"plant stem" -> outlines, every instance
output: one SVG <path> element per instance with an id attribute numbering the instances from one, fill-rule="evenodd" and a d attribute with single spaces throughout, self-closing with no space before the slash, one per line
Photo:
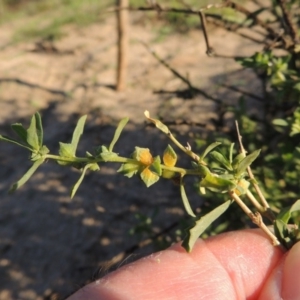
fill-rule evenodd
<path id="1" fill-rule="evenodd" d="M 255 179 L 251 169 L 250 166 L 248 166 L 247 171 L 250 178 L 251 180 L 252 178 L 252 183 L 257 193 L 262 204 L 265 209 L 266 210 L 270 211 L 270 207 L 264 196 L 261 191 Z M 242 142 L 242 136 L 240 135 L 239 126 L 237 121 L 235 121 L 236 131 L 237 131 L 238 139 L 239 144 L 241 153 L 243 153 L 244 157 L 246 156 L 246 152 Z"/>
<path id="2" fill-rule="evenodd" d="M 247 190 L 246 194 L 248 198 L 258 211 L 262 213 L 264 212 L 264 209 L 254 196 L 250 191 L 251 190 Z"/>
<path id="3" fill-rule="evenodd" d="M 248 216 L 252 221 L 254 223 L 260 228 L 264 231 L 271 240 L 273 245 L 275 246 L 280 245 L 280 244 L 277 238 L 264 223 L 261 216 L 259 212 L 257 212 L 254 214 L 245 204 L 242 200 L 235 192 L 231 191 L 230 190 L 229 194 L 232 199 L 236 201 L 236 202 Z"/>
<path id="4" fill-rule="evenodd" d="M 45 154 L 45 159 L 51 159 L 57 161 L 61 161 L 73 163 L 95 163 L 104 162 L 104 161 L 101 157 L 97 158 L 91 157 L 93 158 L 83 157 L 62 157 L 57 155 L 47 154 L 46 156 Z M 161 168 L 165 170 L 167 170 L 185 175 L 190 175 L 203 176 L 199 170 L 197 169 L 186 169 L 178 167 L 171 167 L 161 164 Z M 108 158 L 105 162 L 125 163 L 140 164 L 137 160 L 129 158 L 119 156 L 115 156 L 111 158 Z"/>

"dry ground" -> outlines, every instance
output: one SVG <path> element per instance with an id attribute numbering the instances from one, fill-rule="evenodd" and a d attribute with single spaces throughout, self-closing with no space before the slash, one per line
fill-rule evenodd
<path id="1" fill-rule="evenodd" d="M 65 36 L 55 43 L 58 53 L 38 52 L 34 41 L 8 45 L 14 28 L 14 23 L 2 25 L 0 32 L 0 134 L 11 134 L 9 124 L 16 122 L 27 124 L 30 117 L 36 110 L 41 112 L 45 129 L 45 143 L 54 153 L 58 148 L 58 141 L 69 142 L 78 116 L 88 114 L 87 124 L 80 146 L 81 154 L 97 145 L 109 143 L 114 131 L 114 127 L 121 118 L 128 116 L 131 120 L 116 148 L 122 155 L 129 155 L 135 146 L 148 147 L 156 155 L 161 153 L 169 141 L 154 128 L 145 127 L 143 113 L 146 108 L 154 115 L 159 115 L 168 121 L 182 119 L 207 124 L 206 129 L 214 129 L 211 119 L 216 117 L 216 104 L 200 95 L 185 99 L 172 91 L 186 90 L 186 85 L 166 68 L 156 61 L 139 41 L 149 44 L 158 54 L 183 75 L 188 74 L 192 84 L 225 102 L 235 103 L 240 95 L 220 87 L 220 83 L 237 83 L 245 90 L 259 93 L 259 85 L 252 73 L 244 70 L 231 59 L 209 58 L 205 55 L 205 45 L 201 32 L 196 30 L 184 35 L 173 34 L 156 43 L 157 34 L 153 28 L 140 25 L 136 16 L 132 23 L 130 37 L 130 61 L 128 73 L 128 89 L 118 94 L 115 90 L 116 43 L 115 20 L 113 16 L 109 16 L 100 24 L 94 24 L 84 28 L 64 27 Z M 12 195 L 7 194 L 8 187 L 21 176 L 29 165 L 27 153 L 14 146 L 0 143 L 0 300 L 23 299 L 50 299 L 54 294 L 64 297 L 86 282 L 107 273 L 104 263 L 137 243 L 139 237 L 128 235 L 129 230 L 139 223 L 133 215 L 138 211 L 149 216 L 159 207 L 158 216 L 153 220 L 155 228 L 165 228 L 184 215 L 178 188 L 165 180 L 148 189 L 136 178 L 130 180 L 114 173 L 118 166 L 104 165 L 100 172 L 87 175 L 75 198 L 70 200 L 69 189 L 78 177 L 79 172 L 47 162 L 26 185 Z M 259 47 L 234 34 L 218 29 L 210 28 L 211 43 L 219 52 L 229 55 L 245 54 L 250 55 Z M 180 139 L 193 145 L 189 131 L 201 132 L 204 128 L 180 126 L 176 130 L 186 135 Z M 129 259 L 124 259 L 117 266 L 153 251 L 153 246 L 137 250 Z M 189 193 L 195 206 L 200 205 L 200 199 L 191 188 Z"/>

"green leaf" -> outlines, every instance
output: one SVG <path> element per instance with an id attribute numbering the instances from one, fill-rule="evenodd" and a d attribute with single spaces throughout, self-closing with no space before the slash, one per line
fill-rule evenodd
<path id="1" fill-rule="evenodd" d="M 71 143 L 67 143 L 59 142 L 59 155 L 62 157 L 72 158 L 76 157 L 76 152 L 80 137 L 82 135 L 85 122 L 87 115 L 83 115 L 78 121 L 74 131 L 73 134 Z M 70 162 L 58 161 L 59 164 L 64 165 L 68 165 L 73 163 L 71 162 Z"/>
<path id="2" fill-rule="evenodd" d="M 297 236 L 298 230 L 294 229 L 290 229 L 286 223 L 279 219 L 276 219 L 274 223 L 274 232 L 280 243 L 288 250 L 293 246 L 296 241 L 297 243 Z"/>
<path id="3" fill-rule="evenodd" d="M 39 154 L 44 155 L 45 155 L 51 151 L 44 145 L 43 145 L 40 150 L 39 153 Z"/>
<path id="4" fill-rule="evenodd" d="M 40 158 L 40 159 L 35 161 L 29 170 L 23 175 L 21 179 L 20 179 L 15 183 L 12 186 L 9 191 L 9 192 L 13 192 L 17 189 L 19 188 L 27 182 L 37 169 L 44 161 L 44 158 Z"/>
<path id="5" fill-rule="evenodd" d="M 216 151 L 214 151 L 210 153 L 210 156 L 216 161 L 220 164 L 224 166 L 227 170 L 233 170 L 231 165 L 228 159 L 226 158 L 220 153 Z"/>
<path id="6" fill-rule="evenodd" d="M 105 162 L 107 162 L 112 160 L 117 157 L 118 157 L 118 154 L 113 152 L 104 152 L 99 155 L 103 160 Z"/>
<path id="7" fill-rule="evenodd" d="M 200 185 L 200 187 L 204 187 L 214 192 L 218 192 L 223 193 L 232 190 L 236 187 L 236 184 L 233 182 L 229 180 L 219 177 L 216 176 L 210 173 L 208 173 L 205 177 L 205 178 L 201 180 Z"/>
<path id="8" fill-rule="evenodd" d="M 161 160 L 159 156 L 156 156 L 153 161 L 154 162 L 150 165 L 149 169 L 153 172 L 157 173 L 160 177 L 162 175 Z"/>
<path id="9" fill-rule="evenodd" d="M 238 166 L 236 170 L 236 174 L 238 177 L 242 175 L 251 164 L 258 156 L 261 150 L 257 150 L 248 155 L 242 160 L 241 161 Z"/>
<path id="10" fill-rule="evenodd" d="M 231 143 L 230 147 L 229 156 L 229 160 L 230 164 L 232 164 L 233 158 L 233 153 L 234 145 L 236 144 L 232 143 Z"/>
<path id="11" fill-rule="evenodd" d="M 92 171 L 99 171 L 100 169 L 99 165 L 97 164 L 99 163 L 91 163 L 89 165 L 91 166 L 88 168 Z"/>
<path id="12" fill-rule="evenodd" d="M 41 117 L 39 113 L 37 111 L 34 116 L 35 116 L 36 130 L 37 135 L 38 139 L 39 148 L 41 148 L 43 145 L 43 129 Z"/>
<path id="13" fill-rule="evenodd" d="M 134 175 L 139 171 L 140 165 L 138 164 L 128 163 L 124 163 L 126 164 L 122 164 L 120 168 L 116 171 L 123 174 L 127 177 L 130 178 Z"/>
<path id="14" fill-rule="evenodd" d="M 149 187 L 158 181 L 160 177 L 155 173 L 150 170 L 149 168 L 145 168 L 140 174 L 140 176 L 142 180 L 146 185 L 148 187 Z"/>
<path id="15" fill-rule="evenodd" d="M 37 124 L 38 122 L 36 114 L 31 118 L 30 126 L 27 130 L 27 142 L 34 150 L 38 151 L 40 146 L 39 142 L 38 129 L 37 130 L 38 125 Z"/>
<path id="16" fill-rule="evenodd" d="M 21 139 L 21 140 L 27 144 L 27 133 L 26 129 L 21 125 L 23 124 L 17 123 L 16 124 L 12 124 L 11 126 L 12 128 L 15 132 Z"/>
<path id="17" fill-rule="evenodd" d="M 205 166 L 199 163 L 198 164 L 193 162 L 192 163 L 193 167 L 195 167 L 200 173 L 202 177 L 205 177 L 206 175 L 211 173 L 208 167 Z"/>
<path id="18" fill-rule="evenodd" d="M 59 142 L 59 155 L 62 157 L 66 157 L 70 158 L 74 157 L 73 146 L 69 143 L 67 143 Z"/>
<path id="19" fill-rule="evenodd" d="M 6 136 L 4 136 L 0 135 L 0 140 L 11 143 L 15 144 L 21 147 L 25 148 L 30 151 L 32 151 L 32 148 L 28 147 L 28 146 L 21 143 L 13 139 Z"/>
<path id="20" fill-rule="evenodd" d="M 201 161 L 206 157 L 208 153 L 212 151 L 213 149 L 223 143 L 219 142 L 215 142 L 211 144 L 203 151 L 203 152 L 200 156 L 200 161 Z"/>
<path id="21" fill-rule="evenodd" d="M 273 125 L 280 126 L 287 126 L 290 124 L 284 119 L 274 119 L 272 122 Z"/>
<path id="22" fill-rule="evenodd" d="M 225 212 L 233 201 L 232 200 L 228 200 L 204 216 L 200 217 L 197 217 L 192 227 L 188 230 L 188 234 L 184 239 L 182 243 L 183 248 L 188 252 L 192 252 L 191 251 L 195 243 L 201 234 L 220 216 Z"/>
<path id="23" fill-rule="evenodd" d="M 70 195 L 71 199 L 73 198 L 77 191 L 79 187 L 83 180 L 87 170 L 89 169 L 93 169 L 95 168 L 94 163 L 89 164 L 85 165 L 82 171 L 81 175 L 78 180 L 72 188 L 71 191 Z"/>
<path id="24" fill-rule="evenodd" d="M 245 157 L 244 153 L 240 153 L 233 159 L 232 164 L 233 169 L 236 169 L 240 163 Z"/>
<path id="25" fill-rule="evenodd" d="M 73 156 L 75 156 L 77 147 L 81 136 L 83 132 L 84 126 L 87 116 L 85 115 L 78 120 L 75 130 L 74 130 L 71 143 L 72 147 Z"/>
<path id="26" fill-rule="evenodd" d="M 183 175 L 180 180 L 180 190 L 181 196 L 183 203 L 185 209 L 188 214 L 193 217 L 196 217 L 190 205 L 188 198 L 187 198 L 184 186 L 183 179 Z"/>
<path id="27" fill-rule="evenodd" d="M 144 114 L 148 120 L 154 124 L 157 128 L 166 134 L 170 134 L 168 133 L 170 132 L 167 126 L 165 125 L 160 121 L 156 119 L 150 118 L 150 115 L 148 111 L 145 111 Z"/>
<path id="28" fill-rule="evenodd" d="M 297 200 L 294 204 L 288 207 L 283 208 L 278 215 L 276 219 L 281 221 L 287 224 L 289 220 L 290 219 L 293 212 L 300 211 L 300 200 Z"/>
<path id="29" fill-rule="evenodd" d="M 115 145 L 118 140 L 123 129 L 128 122 L 129 120 L 129 118 L 123 118 L 119 123 L 114 135 L 113 139 L 109 147 L 109 152 L 112 152 L 113 150 L 114 145 Z"/>

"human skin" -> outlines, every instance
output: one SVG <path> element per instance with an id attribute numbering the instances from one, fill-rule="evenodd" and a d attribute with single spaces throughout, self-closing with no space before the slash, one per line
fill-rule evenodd
<path id="1" fill-rule="evenodd" d="M 66 300 L 159 300 L 192 299 L 223 300 L 247 299 L 264 300 L 300 300 L 300 243 L 296 243 L 288 253 L 279 247 L 274 247 L 264 233 L 257 229 L 253 229 L 226 233 L 204 240 L 199 239 L 190 253 L 186 253 L 180 244 L 176 244 L 165 250 L 154 254 L 122 267 L 116 271 L 84 287 L 71 296 Z"/>

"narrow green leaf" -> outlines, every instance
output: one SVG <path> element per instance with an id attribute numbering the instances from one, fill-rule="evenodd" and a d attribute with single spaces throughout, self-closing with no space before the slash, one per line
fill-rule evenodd
<path id="1" fill-rule="evenodd" d="M 216 161 L 223 166 L 228 170 L 232 170 L 232 167 L 228 159 L 224 157 L 221 153 L 216 151 L 212 151 L 210 154 L 211 157 Z"/>
<path id="2" fill-rule="evenodd" d="M 119 138 L 122 131 L 127 123 L 128 123 L 129 119 L 130 118 L 123 118 L 119 123 L 114 135 L 113 139 L 109 147 L 109 152 L 112 152 L 113 150 L 114 145 L 115 145 Z"/>
<path id="3" fill-rule="evenodd" d="M 34 116 L 35 118 L 36 127 L 36 131 L 38 139 L 39 148 L 41 148 L 43 145 L 43 129 L 41 117 L 39 113 L 37 111 Z"/>
<path id="4" fill-rule="evenodd" d="M 232 164 L 233 169 L 236 169 L 240 163 L 245 157 L 244 153 L 240 153 L 233 159 Z"/>
<path id="5" fill-rule="evenodd" d="M 35 161 L 34 163 L 27 172 L 23 175 L 21 179 L 20 179 L 15 183 L 12 186 L 9 191 L 9 192 L 13 192 L 17 189 L 19 188 L 27 182 L 37 169 L 44 161 L 44 158 L 40 158 L 40 159 Z"/>
<path id="6" fill-rule="evenodd" d="M 257 158 L 261 150 L 257 150 L 253 152 L 245 157 L 239 164 L 237 168 L 236 173 L 237 176 L 241 176 L 246 170 L 248 166 L 250 166 L 253 161 Z"/>
<path id="7" fill-rule="evenodd" d="M 123 174 L 127 177 L 130 178 L 137 173 L 140 167 L 140 165 L 138 164 L 128 163 L 124 163 L 126 164 L 122 164 L 121 167 L 116 171 Z"/>
<path id="8" fill-rule="evenodd" d="M 185 191 L 183 180 L 183 175 L 180 180 L 180 190 L 181 196 L 183 203 L 184 207 L 186 211 L 190 216 L 195 217 L 195 215 L 191 207 Z"/>
<path id="9" fill-rule="evenodd" d="M 232 164 L 233 158 L 233 153 L 234 145 L 236 144 L 232 143 L 231 143 L 230 147 L 229 156 L 229 160 L 230 164 Z"/>
<path id="10" fill-rule="evenodd" d="M 223 193 L 232 190 L 236 187 L 236 185 L 233 181 L 218 177 L 210 173 L 206 175 L 204 179 L 202 179 L 200 183 L 200 187 L 204 187 L 214 192 L 218 192 Z"/>
<path id="11" fill-rule="evenodd" d="M 200 173 L 202 177 L 205 177 L 206 175 L 211 173 L 208 167 L 204 166 L 205 165 L 199 164 L 195 165 L 193 161 L 192 164 Z"/>
<path id="12" fill-rule="evenodd" d="M 94 164 L 88 164 L 86 165 L 85 165 L 80 176 L 78 180 L 72 188 L 71 191 L 70 195 L 71 199 L 73 198 L 77 191 L 84 178 L 86 171 Z"/>
<path id="13" fill-rule="evenodd" d="M 156 119 L 150 118 L 150 115 L 148 111 L 145 111 L 144 114 L 148 120 L 154 124 L 157 128 L 166 134 L 170 134 L 168 133 L 170 132 L 167 126 L 165 125 L 160 121 Z"/>
<path id="14" fill-rule="evenodd" d="M 232 200 L 228 200 L 207 214 L 201 217 L 197 217 L 195 220 L 194 225 L 188 230 L 188 234 L 187 235 L 184 239 L 182 243 L 182 245 L 187 252 L 191 252 L 192 249 L 195 243 L 199 237 L 212 223 L 213 222 L 225 212 L 233 201 Z"/>
<path id="15" fill-rule="evenodd" d="M 215 142 L 211 144 L 210 144 L 203 152 L 200 156 L 200 161 L 201 161 L 206 157 L 209 152 L 213 150 L 213 149 L 223 143 L 219 142 Z"/>
<path id="16" fill-rule="evenodd" d="M 83 132 L 84 126 L 87 116 L 85 115 L 78 120 L 75 130 L 74 130 L 71 143 L 72 147 L 73 156 L 75 156 L 78 144 L 81 136 Z"/>
<path id="17" fill-rule="evenodd" d="M 295 242 L 296 238 L 296 235 L 294 230 L 289 230 L 288 226 L 286 223 L 279 219 L 276 219 L 274 223 L 274 232 L 280 243 L 288 250 L 292 247 Z"/>
<path id="18" fill-rule="evenodd" d="M 280 126 L 287 126 L 290 124 L 284 119 L 274 119 L 272 122 L 273 125 Z"/>
<path id="19" fill-rule="evenodd" d="M 283 221 L 284 223 L 288 224 L 289 219 L 290 219 L 293 212 L 300 211 L 300 200 L 297 200 L 292 206 L 286 207 L 281 210 L 276 219 L 279 220 Z"/>
<path id="20" fill-rule="evenodd" d="M 86 151 L 86 157 L 90 158 L 94 158 L 94 157 L 90 152 Z"/>
<path id="21" fill-rule="evenodd" d="M 37 124 L 36 115 L 34 115 L 31 119 L 30 125 L 28 129 L 27 130 L 27 142 L 34 150 L 38 151 L 39 149 L 39 139 L 37 129 Z"/>
<path id="22" fill-rule="evenodd" d="M 26 129 L 21 125 L 23 124 L 17 123 L 16 124 L 12 124 L 11 127 L 15 132 L 21 139 L 21 140 L 27 144 L 27 133 Z"/>
<path id="23" fill-rule="evenodd" d="M 0 142 L 1 140 L 3 141 L 15 144 L 21 147 L 25 148 L 30 151 L 34 150 L 28 146 L 21 143 L 13 139 L 6 136 L 4 136 L 0 135 Z"/>
<path id="24" fill-rule="evenodd" d="M 156 156 L 153 161 L 154 162 L 150 165 L 149 169 L 153 172 L 157 173 L 160 177 L 162 175 L 161 160 L 159 156 Z"/>

